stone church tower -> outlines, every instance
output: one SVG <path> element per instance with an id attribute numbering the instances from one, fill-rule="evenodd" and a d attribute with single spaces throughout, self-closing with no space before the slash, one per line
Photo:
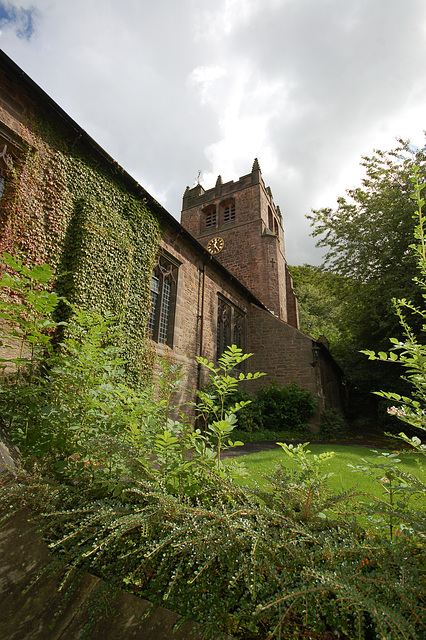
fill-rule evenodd
<path id="1" fill-rule="evenodd" d="M 299 328 L 297 304 L 285 258 L 284 235 L 281 211 L 275 205 L 270 187 L 265 187 L 258 161 L 256 158 L 250 174 L 240 177 L 237 182 L 232 181 L 224 183 L 219 175 L 215 187 L 206 191 L 199 183 L 192 189 L 187 187 L 183 199 L 181 223 L 193 236 L 271 311 L 282 320 L 295 327 Z"/>

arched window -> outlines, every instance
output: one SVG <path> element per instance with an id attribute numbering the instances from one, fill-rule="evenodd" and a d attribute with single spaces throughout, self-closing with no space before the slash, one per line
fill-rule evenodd
<path id="1" fill-rule="evenodd" d="M 227 348 L 233 343 L 244 351 L 245 347 L 244 341 L 245 331 L 245 317 L 244 313 L 235 307 L 232 303 L 219 296 L 218 301 L 217 330 L 217 360 Z"/>
<path id="2" fill-rule="evenodd" d="M 236 211 L 235 200 L 232 198 L 222 202 L 220 206 L 222 211 L 222 220 L 224 224 L 226 224 L 234 222 L 236 218 Z"/>
<path id="3" fill-rule="evenodd" d="M 13 159 L 10 153 L 8 153 L 7 145 L 5 144 L 0 147 L 0 201 L 3 196 L 6 184 L 6 181 L 8 173 L 13 166 Z"/>
<path id="4" fill-rule="evenodd" d="M 205 222 L 205 228 L 215 228 L 216 226 L 217 219 L 216 210 L 216 206 L 214 205 L 209 205 L 203 209 L 204 218 Z"/>
<path id="5" fill-rule="evenodd" d="M 148 332 L 151 339 L 161 344 L 173 345 L 173 333 L 174 317 L 176 297 L 177 273 L 177 264 L 173 263 L 164 255 L 160 254 L 157 258 L 157 262 L 152 274 L 151 281 L 151 310 L 148 321 Z"/>
<path id="6" fill-rule="evenodd" d="M 269 206 L 268 209 L 268 228 L 272 231 L 274 230 L 274 226 L 273 225 L 274 219 L 271 208 Z"/>

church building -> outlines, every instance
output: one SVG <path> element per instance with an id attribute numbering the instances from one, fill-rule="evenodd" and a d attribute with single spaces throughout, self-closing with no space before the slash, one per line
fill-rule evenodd
<path id="1" fill-rule="evenodd" d="M 183 374 L 182 401 L 193 400 L 193 389 L 202 387 L 208 378 L 194 356 L 215 361 L 231 343 L 254 355 L 245 364 L 247 372 L 264 371 L 266 376 L 246 384 L 249 392 L 274 380 L 279 386 L 295 383 L 315 394 L 319 412 L 328 407 L 342 408 L 341 372 L 325 346 L 299 330 L 297 303 L 285 257 L 283 217 L 279 207 L 275 205 L 270 187 L 266 187 L 257 158 L 249 172 L 235 181 L 223 182 L 220 175 L 213 187 L 206 190 L 199 184 L 184 191 L 180 222 L 168 212 L 5 54 L 0 52 L 0 248 L 29 261 L 50 262 L 56 269 L 71 272 L 70 289 L 74 300 L 89 307 L 99 303 L 122 318 L 130 361 L 137 360 L 139 346 L 147 333 L 158 356 L 170 358 L 181 366 Z"/>

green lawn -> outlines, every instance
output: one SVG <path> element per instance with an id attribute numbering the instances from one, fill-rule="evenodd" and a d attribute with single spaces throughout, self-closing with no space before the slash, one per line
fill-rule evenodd
<path id="1" fill-rule="evenodd" d="M 325 473 L 333 473 L 328 482 L 331 489 L 336 492 L 344 492 L 352 488 L 379 496 L 383 494 L 382 485 L 375 479 L 385 477 L 386 469 L 371 469 L 372 475 L 367 472 L 353 472 L 348 464 L 367 466 L 362 459 L 379 464 L 391 464 L 406 472 L 412 473 L 426 485 L 426 458 L 408 450 L 397 457 L 402 461 L 398 463 L 381 459 L 375 459 L 378 453 L 373 453 L 371 449 L 358 446 L 311 444 L 307 447 L 312 453 L 317 455 L 326 451 L 334 451 L 336 455 L 330 460 L 323 463 L 322 468 Z M 283 463 L 287 468 L 296 469 L 296 463 L 286 455 L 280 447 L 276 449 L 238 457 L 238 461 L 244 464 L 250 474 L 249 478 L 240 482 L 252 486 L 256 482 L 264 487 L 267 482 L 263 476 L 270 474 L 277 464 Z M 392 453 L 381 448 L 380 452 Z"/>

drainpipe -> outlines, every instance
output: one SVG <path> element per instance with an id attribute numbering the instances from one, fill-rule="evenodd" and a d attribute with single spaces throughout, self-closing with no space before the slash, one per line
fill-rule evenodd
<path id="1" fill-rule="evenodd" d="M 203 342 L 204 320 L 204 311 L 205 289 L 205 268 L 206 264 L 204 261 L 201 272 L 202 273 L 201 288 L 201 306 L 199 318 L 200 323 L 199 336 L 199 352 L 198 354 L 201 358 L 203 355 Z M 201 390 L 201 365 L 202 364 L 198 363 L 197 372 L 197 390 Z"/>

